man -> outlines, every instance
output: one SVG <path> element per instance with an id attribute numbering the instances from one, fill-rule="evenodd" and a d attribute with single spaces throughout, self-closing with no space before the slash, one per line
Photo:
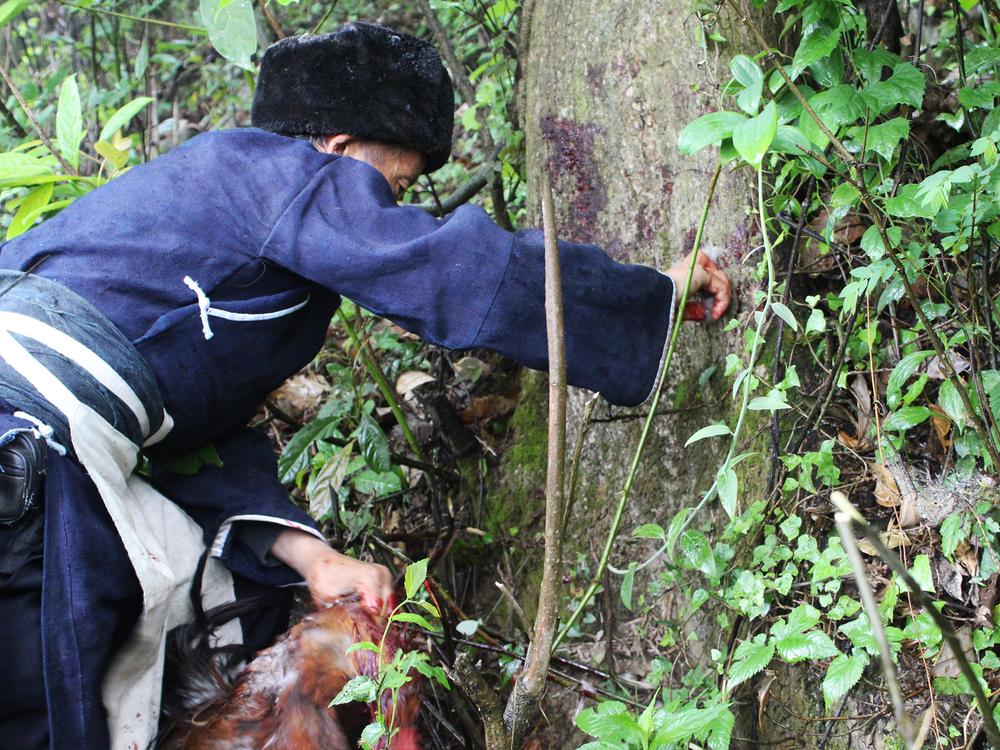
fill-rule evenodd
<path id="1" fill-rule="evenodd" d="M 476 207 L 464 206 L 443 221 L 395 200 L 421 174 L 439 168 L 450 155 L 453 97 L 450 80 L 433 46 L 379 26 L 358 22 L 329 35 L 285 40 L 267 50 L 252 108 L 255 128 L 207 133 L 104 186 L 0 249 L 0 466 L 7 465 L 6 515 L 0 510 L 0 647 L 8 668 L 0 692 L 0 747 L 39 748 L 143 747 L 156 727 L 164 633 L 189 616 L 184 589 L 192 576 L 199 535 L 242 586 L 307 584 L 317 605 L 350 591 L 378 609 L 391 593 L 388 570 L 335 553 L 277 480 L 267 437 L 244 426 L 262 398 L 316 355 L 342 295 L 445 348 L 492 348 L 534 368 L 546 368 L 542 244 L 539 232 L 506 233 Z M 615 263 L 595 246 L 561 244 L 569 383 L 601 391 L 613 404 L 638 405 L 651 391 L 672 322 L 675 291 L 687 272 L 683 263 L 666 272 Z M 163 456 L 200 447 L 210 440 L 223 462 L 190 476 L 170 472 Z M 707 258 L 700 257 L 692 291 L 715 295 L 715 318 L 729 305 L 729 281 Z M 208 571 L 215 602 L 232 595 L 232 586 L 218 565 Z M 135 472 L 141 449 L 151 459 L 144 477 Z"/>

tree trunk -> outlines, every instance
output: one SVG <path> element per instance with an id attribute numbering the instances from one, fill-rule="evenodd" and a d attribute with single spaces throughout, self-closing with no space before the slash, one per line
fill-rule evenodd
<path id="1" fill-rule="evenodd" d="M 729 16 L 713 17 L 714 29 L 728 40 L 728 46 L 702 43 L 707 34 L 688 0 L 630 0 L 606 4 L 585 0 L 528 0 L 523 10 L 518 107 L 526 135 L 530 223 L 539 224 L 539 187 L 543 169 L 550 173 L 555 187 L 559 237 L 599 245 L 618 260 L 667 268 L 690 251 L 717 154 L 708 149 L 693 157 L 682 156 L 675 147 L 681 129 L 700 115 L 721 108 L 721 88 L 728 79 L 728 56 L 756 50 L 748 32 Z M 740 333 L 723 333 L 724 323 L 737 315 L 744 325 L 753 312 L 753 267 L 761 257 L 750 252 L 761 243 L 754 211 L 751 171 L 726 168 L 718 184 L 703 243 L 724 249 L 718 263 L 730 273 L 736 296 L 724 321 L 685 325 L 659 410 L 670 412 L 657 418 L 611 563 L 620 567 L 645 558 L 656 546 L 632 540 L 632 529 L 645 522 L 666 525 L 679 509 L 697 504 L 724 458 L 720 441 L 706 441 L 684 450 L 684 441 L 698 428 L 730 416 L 731 404 L 722 365 L 727 352 L 743 350 Z M 637 439 L 644 410 L 620 410 L 601 404 L 585 441 L 579 491 L 563 555 L 572 590 L 578 595 L 593 574 Z M 682 630 L 695 636 L 684 649 L 696 661 L 713 648 L 728 649 L 730 633 L 718 627 L 711 611 L 684 618 L 690 603 L 668 594 L 654 602 L 649 619 L 624 610 L 618 594 L 622 578 L 613 575 L 591 608 L 595 618 L 573 648 L 580 659 L 641 678 L 647 674 L 661 634 L 653 622 L 683 621 Z M 494 527 L 500 532 L 535 529 L 544 484 L 545 392 L 543 376 L 527 372 L 514 424 L 516 444 L 506 453 L 503 481 L 490 500 Z M 543 742 L 559 747 L 576 747 L 584 737 L 567 732 L 578 699 L 550 688 Z M 740 497 L 755 501 L 765 493 L 767 448 L 762 437 L 758 457 L 740 465 Z M 519 580 L 521 602 L 532 602 L 542 558 L 531 555 Z M 572 453 L 587 392 L 571 392 L 568 443 Z M 763 435 L 767 417 L 752 416 L 745 435 Z M 637 579 L 636 591 L 647 589 L 657 566 Z M 745 724 L 754 732 L 755 712 L 751 705 Z M 699 521 L 717 517 L 713 506 Z M 564 596 L 562 612 L 568 612 L 571 596 Z"/>

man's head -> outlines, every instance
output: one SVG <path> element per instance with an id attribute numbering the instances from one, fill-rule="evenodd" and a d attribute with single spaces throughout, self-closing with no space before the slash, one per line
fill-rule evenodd
<path id="1" fill-rule="evenodd" d="M 320 150 L 348 155 L 370 163 L 384 173 L 395 191 L 414 181 L 419 174 L 437 169 L 449 159 L 453 122 L 454 98 L 451 80 L 432 44 L 375 24 L 353 23 L 344 25 L 329 35 L 286 38 L 268 49 L 263 58 L 252 110 L 252 125 L 286 135 L 309 136 Z"/>
<path id="2" fill-rule="evenodd" d="M 331 135 L 311 137 L 312 142 L 321 152 L 348 156 L 370 164 L 384 175 L 397 199 L 423 174 L 426 157 L 419 151 L 401 146 L 344 134 Z"/>

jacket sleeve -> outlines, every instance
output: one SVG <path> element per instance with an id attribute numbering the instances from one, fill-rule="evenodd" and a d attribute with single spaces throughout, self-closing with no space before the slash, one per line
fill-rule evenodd
<path id="1" fill-rule="evenodd" d="M 344 156 L 320 169 L 284 210 L 261 249 L 261 257 L 340 294 L 434 343 L 454 350 L 478 347 L 493 349 L 537 370 L 547 368 L 547 341 L 544 310 L 544 258 L 542 234 L 534 230 L 510 234 L 495 225 L 479 207 L 464 206 L 442 221 L 416 207 L 396 205 L 387 182 L 374 167 Z M 594 245 L 559 243 L 565 314 L 567 369 L 569 384 L 601 392 L 611 404 L 638 405 L 651 394 L 673 317 L 673 284 L 669 277 L 645 266 L 619 264 Z"/>
<path id="2" fill-rule="evenodd" d="M 196 474 L 178 474 L 164 468 L 163 462 L 152 461 L 151 479 L 156 488 L 187 512 L 203 529 L 204 539 L 213 556 L 220 558 L 233 572 L 265 585 L 278 586 L 301 583 L 301 578 L 296 572 L 266 555 L 270 545 L 283 528 L 294 528 L 307 532 L 325 540 L 310 517 L 293 503 L 286 489 L 278 480 L 274 453 L 266 434 L 248 427 L 233 429 L 212 441 L 223 466 L 204 465 Z"/>

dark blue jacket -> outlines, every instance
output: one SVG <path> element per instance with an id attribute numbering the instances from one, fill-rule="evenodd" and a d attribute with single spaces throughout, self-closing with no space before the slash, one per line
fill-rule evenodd
<path id="1" fill-rule="evenodd" d="M 213 440 L 224 461 L 224 468 L 205 468 L 196 477 L 157 476 L 159 488 L 193 515 L 210 541 L 224 520 L 239 515 L 271 516 L 311 524 L 276 480 L 267 438 L 244 427 L 265 395 L 316 356 L 341 294 L 430 341 L 452 349 L 482 347 L 499 351 L 536 370 L 547 367 L 542 236 L 534 230 L 509 234 L 492 223 L 481 209 L 466 205 L 442 221 L 415 207 L 398 206 L 383 175 L 363 162 L 318 152 L 307 142 L 252 129 L 207 133 L 94 191 L 38 227 L 0 247 L 0 268 L 34 271 L 77 292 L 110 318 L 150 363 L 176 425 L 164 448 L 190 448 Z M 640 404 L 651 390 L 668 331 L 673 291 L 669 278 L 647 267 L 618 264 L 594 246 L 560 243 L 569 383 L 601 392 L 612 404 Z M 67 665 L 64 654 L 44 669 L 53 681 L 75 681 L 93 691 L 106 665 L 106 654 Z M 89 593 L 87 570 L 70 570 L 58 589 L 74 592 L 74 618 L 101 618 L 109 599 Z M 234 543 L 224 559 L 237 572 L 270 585 L 291 582 L 290 571 L 263 567 L 253 554 Z M 78 509 L 69 495 L 58 504 L 63 524 L 71 525 Z M 59 747 L 90 747 L 82 726 Z M 47 622 L 46 627 L 69 628 L 66 622 Z M 72 549 L 51 551 L 71 558 Z"/>

